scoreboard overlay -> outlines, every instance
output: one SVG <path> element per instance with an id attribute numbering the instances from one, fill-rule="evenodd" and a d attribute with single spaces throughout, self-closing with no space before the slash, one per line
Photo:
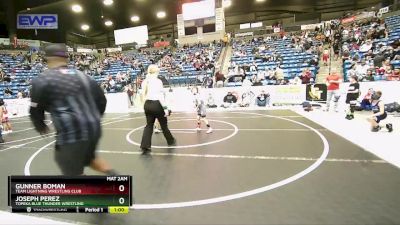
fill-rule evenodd
<path id="1" fill-rule="evenodd" d="M 129 213 L 129 206 L 133 205 L 132 188 L 132 177 L 123 175 L 119 176 L 23 176 L 8 176 L 8 205 L 13 213 Z"/>

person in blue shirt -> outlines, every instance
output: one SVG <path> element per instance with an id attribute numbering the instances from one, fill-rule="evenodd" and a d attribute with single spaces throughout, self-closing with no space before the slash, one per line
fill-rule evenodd
<path id="1" fill-rule="evenodd" d="M 371 131 L 374 132 L 378 132 L 381 128 L 379 124 L 380 122 L 381 121 L 387 118 L 387 113 L 385 110 L 384 104 L 382 100 L 380 100 L 382 93 L 381 91 L 377 91 L 372 94 L 371 99 L 371 106 L 373 114 L 373 116 L 367 119 L 370 122 L 371 126 Z M 393 132 L 393 127 L 391 123 L 387 123 L 389 124 L 386 124 L 386 127 L 389 132 Z"/>

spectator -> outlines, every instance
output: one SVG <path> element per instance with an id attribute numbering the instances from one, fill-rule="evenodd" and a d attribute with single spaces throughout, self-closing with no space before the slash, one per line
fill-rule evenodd
<path id="1" fill-rule="evenodd" d="M 367 73 L 364 79 L 360 80 L 363 81 L 374 81 L 374 73 L 372 69 L 370 69 L 366 71 L 368 72 Z"/>
<path id="2" fill-rule="evenodd" d="M 393 60 L 400 60 L 400 44 L 398 44 L 394 46 L 393 49 L 393 50 L 390 57 L 392 61 Z"/>
<path id="3" fill-rule="evenodd" d="M 114 88 L 116 84 L 116 83 L 112 77 L 109 81 L 110 88 Z"/>
<path id="4" fill-rule="evenodd" d="M 266 75 L 267 77 L 267 72 L 264 70 L 259 70 L 257 71 L 256 82 L 263 82 L 261 81 L 265 80 Z"/>
<path id="5" fill-rule="evenodd" d="M 372 44 L 371 40 L 367 40 L 364 44 L 362 44 L 360 48 L 360 52 L 367 52 L 372 48 Z"/>
<path id="6" fill-rule="evenodd" d="M 281 67 L 282 66 L 278 66 L 275 70 L 275 77 L 277 81 L 277 84 L 283 84 L 284 78 L 284 73 Z"/>
<path id="7" fill-rule="evenodd" d="M 213 78 L 208 76 L 207 75 L 204 79 L 204 83 L 203 81 L 205 87 L 208 88 L 213 88 L 214 82 Z"/>
<path id="8" fill-rule="evenodd" d="M 269 106 L 270 102 L 270 95 L 263 90 L 262 90 L 260 94 L 258 95 L 256 100 L 256 104 L 261 107 Z"/>
<path id="9" fill-rule="evenodd" d="M 392 74 L 387 75 L 387 80 L 392 81 L 400 81 L 400 68 L 397 68 L 393 70 Z"/>
<path id="10" fill-rule="evenodd" d="M 348 71 L 347 72 L 347 77 L 351 77 L 352 76 L 357 75 L 356 66 L 355 64 L 351 64 L 351 65 Z"/>
<path id="11" fill-rule="evenodd" d="M 384 54 L 383 56 L 382 52 L 378 53 L 374 58 L 373 61 L 374 63 L 374 67 L 379 68 L 380 68 L 382 67 L 382 63 L 385 59 Z"/>
<path id="12" fill-rule="evenodd" d="M 302 84 L 302 80 L 301 80 L 300 76 L 295 76 L 294 78 L 290 80 L 289 84 L 294 85 L 301 85 Z"/>
<path id="13" fill-rule="evenodd" d="M 257 66 L 254 60 L 250 66 L 249 70 L 251 71 L 249 72 L 257 71 Z"/>
<path id="14" fill-rule="evenodd" d="M 225 78 L 223 74 L 219 71 L 215 74 L 216 86 L 218 88 L 220 88 L 224 86 Z"/>
<path id="15" fill-rule="evenodd" d="M 233 93 L 229 91 L 226 96 L 225 96 L 223 100 L 223 104 L 220 106 L 226 108 L 235 107 L 237 102 L 237 98 Z"/>
<path id="16" fill-rule="evenodd" d="M 253 85 L 252 81 L 248 80 L 250 79 L 244 78 L 242 84 L 243 87 L 248 87 Z"/>
<path id="17" fill-rule="evenodd" d="M 254 95 L 250 90 L 250 92 L 246 93 L 248 92 L 243 93 L 242 96 L 242 100 L 240 104 L 238 105 L 241 107 L 249 107 L 252 102 L 252 99 Z"/>
<path id="18" fill-rule="evenodd" d="M 17 94 L 17 99 L 22 99 L 24 97 L 22 91 L 23 90 L 19 90 Z"/>
<path id="19" fill-rule="evenodd" d="M 309 84 L 312 78 L 312 75 L 310 70 L 308 69 L 303 69 L 303 71 L 300 76 L 301 82 L 303 84 Z"/>
<path id="20" fill-rule="evenodd" d="M 346 60 L 350 59 L 350 52 L 348 50 L 344 50 L 342 54 L 342 58 L 343 64 Z"/>
<path id="21" fill-rule="evenodd" d="M 375 91 L 371 88 L 369 88 L 367 93 L 363 98 L 360 105 L 361 110 L 371 110 L 371 97 L 374 92 Z"/>
<path id="22" fill-rule="evenodd" d="M 275 71 L 269 67 L 267 67 L 266 76 L 267 79 L 272 80 L 276 80 Z"/>
<path id="23" fill-rule="evenodd" d="M 335 41 L 332 46 L 332 47 L 334 54 L 335 60 L 338 60 L 339 56 L 340 48 L 340 44 L 338 40 L 335 40 Z"/>
<path id="24" fill-rule="evenodd" d="M 11 97 L 13 94 L 12 90 L 8 87 L 7 87 L 4 92 L 8 97 Z"/>
<path id="25" fill-rule="evenodd" d="M 210 108 L 217 108 L 217 104 L 216 106 L 215 101 L 211 93 L 210 93 L 207 100 L 207 107 Z"/>
<path id="26" fill-rule="evenodd" d="M 125 88 L 128 98 L 128 100 L 130 104 L 130 106 L 134 106 L 134 91 L 131 85 L 126 85 Z"/>
<path id="27" fill-rule="evenodd" d="M 323 52 L 323 56 L 322 57 L 324 65 L 326 66 L 328 65 L 329 53 L 329 49 L 327 48 L 325 48 Z"/>
<path id="28" fill-rule="evenodd" d="M 365 60 L 362 60 L 362 61 L 358 63 L 355 70 L 356 70 L 356 75 L 357 75 L 359 80 L 363 80 L 365 77 L 367 73 L 367 72 L 370 67 L 367 65 Z"/>
<path id="29" fill-rule="evenodd" d="M 337 113 L 338 111 L 338 107 L 337 109 L 339 98 L 340 100 L 340 91 L 339 86 L 340 88 L 340 83 L 342 83 L 342 79 L 335 69 L 333 70 L 331 74 L 326 78 L 326 83 L 328 92 L 327 95 L 326 107 L 325 111 L 329 111 L 331 102 L 333 99 L 334 103 L 334 109 Z"/>

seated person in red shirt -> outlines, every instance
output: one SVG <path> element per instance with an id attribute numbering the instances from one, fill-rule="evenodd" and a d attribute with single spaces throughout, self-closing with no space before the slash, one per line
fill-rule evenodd
<path id="1" fill-rule="evenodd" d="M 371 97 L 374 92 L 375 91 L 371 88 L 369 88 L 367 93 L 362 100 L 360 106 L 362 110 L 371 110 Z"/>
<path id="2" fill-rule="evenodd" d="M 390 81 L 399 81 L 400 79 L 400 68 L 397 68 L 393 70 L 391 74 L 387 74 L 387 80 Z"/>
<path id="3" fill-rule="evenodd" d="M 217 88 L 225 86 L 224 85 L 225 79 L 224 74 L 222 74 L 219 70 L 217 73 L 216 71 L 215 78 L 216 86 Z"/>
<path id="4" fill-rule="evenodd" d="M 301 75 L 300 76 L 301 81 L 302 79 L 302 84 L 306 84 L 310 83 L 312 76 L 312 74 L 310 70 L 308 69 L 304 69 Z"/>

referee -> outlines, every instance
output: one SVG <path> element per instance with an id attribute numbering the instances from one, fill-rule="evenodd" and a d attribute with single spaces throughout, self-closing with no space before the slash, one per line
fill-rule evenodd
<path id="1" fill-rule="evenodd" d="M 142 96 L 145 100 L 144 109 L 146 117 L 147 123 L 143 133 L 141 144 L 141 149 L 144 155 L 145 155 L 151 152 L 151 140 L 153 132 L 155 120 L 156 119 L 159 121 L 161 128 L 169 146 L 175 145 L 175 139 L 172 135 L 169 129 L 165 112 L 162 103 L 164 100 L 164 93 L 162 81 L 158 78 L 159 70 L 158 65 L 151 65 L 148 67 L 148 71 L 146 79 L 142 83 L 143 91 Z"/>
<path id="2" fill-rule="evenodd" d="M 77 70 L 68 68 L 68 57 L 65 44 L 51 44 L 45 48 L 45 53 L 49 69 L 40 74 L 32 83 L 31 98 L 30 117 L 36 130 L 43 135 L 48 133 L 49 129 L 44 122 L 45 117 L 44 112 L 46 111 L 50 113 L 57 132 L 55 151 L 55 160 L 64 175 L 83 175 L 85 166 L 89 166 L 93 169 L 111 175 L 115 175 L 115 173 L 109 165 L 103 160 L 97 157 L 95 153 L 96 147 L 101 135 L 101 126 L 100 121 L 105 109 L 107 102 L 103 92 L 94 80 Z"/>

